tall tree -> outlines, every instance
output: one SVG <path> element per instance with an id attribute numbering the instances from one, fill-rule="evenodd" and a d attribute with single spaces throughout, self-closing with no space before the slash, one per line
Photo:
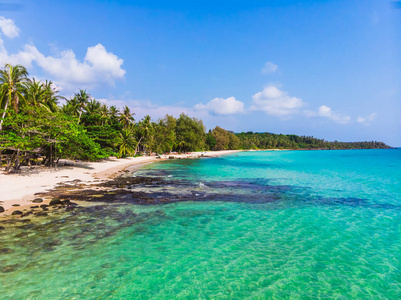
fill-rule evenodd
<path id="1" fill-rule="evenodd" d="M 29 79 L 24 84 L 24 93 L 25 99 L 28 105 L 32 106 L 37 107 L 41 106 L 45 97 L 46 90 L 45 90 L 42 82 L 35 79 L 36 78 L 31 79 L 33 80 Z"/>
<path id="2" fill-rule="evenodd" d="M 202 121 L 195 118 L 191 118 L 185 114 L 183 112 L 177 120 L 176 134 L 177 146 L 179 151 L 191 151 L 202 150 L 205 145 L 205 129 Z"/>
<path id="3" fill-rule="evenodd" d="M 113 123 L 117 121 L 119 113 L 119 110 L 115 107 L 117 106 L 111 106 L 109 109 L 109 116 L 111 120 L 112 123 L 113 121 Z"/>
<path id="4" fill-rule="evenodd" d="M 13 66 L 10 64 L 6 64 L 4 69 L 0 70 L 0 84 L 1 88 L 0 95 L 0 108 L 4 110 L 0 122 L 0 132 L 2 129 L 2 125 L 9 105 L 11 105 L 14 111 L 18 114 L 20 100 L 24 100 L 22 92 L 24 89 L 24 84 L 28 79 L 27 77 L 28 73 L 25 67 L 19 65 Z"/>
<path id="5" fill-rule="evenodd" d="M 133 132 L 132 128 L 128 128 L 122 130 L 117 138 L 117 141 L 116 145 L 119 149 L 119 157 L 125 157 L 128 155 L 132 155 L 130 154 L 135 153 L 136 145 L 136 141 Z"/>
<path id="6" fill-rule="evenodd" d="M 126 105 L 124 108 L 122 113 L 120 114 L 119 119 L 124 128 L 126 129 L 135 121 L 133 117 L 134 114 L 135 116 L 135 113 L 132 113 L 129 107 Z"/>
<path id="7" fill-rule="evenodd" d="M 49 111 L 54 112 L 58 111 L 59 109 L 58 104 L 59 100 L 65 100 L 65 97 L 58 95 L 59 92 L 54 85 L 52 81 L 50 81 L 46 80 L 43 84 L 43 86 L 46 92 L 44 96 L 44 99 L 43 104 L 47 107 Z"/>
<path id="8" fill-rule="evenodd" d="M 84 109 L 88 103 L 91 99 L 91 95 L 85 90 L 80 89 L 79 92 L 74 95 L 74 99 L 76 104 L 76 108 L 78 109 L 78 125 L 80 122 L 80 120 Z"/>
<path id="9" fill-rule="evenodd" d="M 140 143 L 144 141 L 148 138 L 152 131 L 153 127 L 152 128 L 151 117 L 148 115 L 146 115 L 142 121 L 138 123 L 138 128 L 137 133 L 139 134 L 139 138 L 135 152 L 135 155 L 138 151 L 139 152 Z"/>

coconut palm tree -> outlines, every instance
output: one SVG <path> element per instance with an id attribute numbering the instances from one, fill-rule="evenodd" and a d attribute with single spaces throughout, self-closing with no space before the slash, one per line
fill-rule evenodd
<path id="1" fill-rule="evenodd" d="M 2 129 L 2 125 L 9 105 L 11 105 L 15 112 L 18 113 L 20 101 L 24 101 L 24 97 L 22 93 L 24 89 L 23 83 L 28 80 L 27 76 L 28 74 L 27 69 L 20 65 L 13 66 L 10 64 L 6 64 L 4 69 L 0 70 L 0 108 L 4 110 L 2 116 L 0 120 L 0 132 Z"/>
<path id="2" fill-rule="evenodd" d="M 99 111 L 100 113 L 101 125 L 107 124 L 109 120 L 109 109 L 106 104 L 102 104 Z"/>
<path id="3" fill-rule="evenodd" d="M 126 129 L 135 121 L 133 117 L 133 115 L 135 115 L 136 114 L 131 112 L 129 107 L 126 105 L 123 110 L 119 117 L 120 122 L 124 127 Z"/>
<path id="4" fill-rule="evenodd" d="M 59 110 L 58 104 L 59 100 L 66 100 L 66 98 L 62 96 L 58 95 L 59 92 L 54 85 L 52 81 L 50 81 L 46 80 L 43 84 L 45 91 L 46 91 L 43 103 L 51 112 L 55 112 Z"/>
<path id="5" fill-rule="evenodd" d="M 57 95 L 58 91 L 51 85 L 53 85 L 52 81 L 44 81 L 46 82 L 37 81 L 34 77 L 32 80 L 28 79 L 28 81 L 24 83 L 25 89 L 24 93 L 26 101 L 29 105 L 36 107 L 42 107 L 50 112 L 54 112 L 58 111 L 58 99 L 65 99 L 64 97 Z"/>
<path id="6" fill-rule="evenodd" d="M 131 127 L 121 130 L 118 136 L 116 146 L 119 147 L 119 155 L 120 157 L 124 157 L 128 155 L 131 155 L 134 151 L 135 153 L 136 145 L 136 141 Z"/>
<path id="7" fill-rule="evenodd" d="M 75 98 L 71 98 L 73 99 L 67 100 L 66 104 L 63 105 L 61 109 L 61 112 L 67 115 L 78 117 L 78 113 L 79 109 L 78 104 Z"/>
<path id="8" fill-rule="evenodd" d="M 78 123 L 79 125 L 80 121 L 83 111 L 85 107 L 88 103 L 91 98 L 91 95 L 85 90 L 79 90 L 79 92 L 74 95 L 74 99 L 77 105 L 78 113 Z"/>
<path id="9" fill-rule="evenodd" d="M 44 89 L 43 84 L 41 81 L 37 81 L 34 77 L 32 80 L 28 79 L 27 82 L 24 82 L 24 96 L 26 101 L 28 105 L 36 107 L 40 106 L 43 102 L 44 97 L 45 97 L 46 90 Z"/>
<path id="10" fill-rule="evenodd" d="M 85 107 L 85 109 L 88 115 L 92 115 L 97 114 L 100 112 L 101 104 L 100 102 L 94 99 L 90 99 L 92 100 L 88 101 Z"/>
<path id="11" fill-rule="evenodd" d="M 111 123 L 116 123 L 118 121 L 118 117 L 120 113 L 118 109 L 117 110 L 116 106 L 111 106 L 109 109 L 109 115 Z"/>
<path id="12" fill-rule="evenodd" d="M 139 148 L 141 141 L 146 140 L 151 133 L 152 131 L 152 126 L 151 119 L 149 115 L 146 115 L 142 121 L 138 123 L 138 131 L 140 135 L 139 141 L 138 142 L 137 147 L 135 151 L 135 156 L 139 149 Z"/>

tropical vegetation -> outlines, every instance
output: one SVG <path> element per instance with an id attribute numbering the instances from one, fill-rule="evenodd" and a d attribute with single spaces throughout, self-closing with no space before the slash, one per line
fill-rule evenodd
<path id="1" fill-rule="evenodd" d="M 329 142 L 311 137 L 265 133 L 233 133 L 218 126 L 207 133 L 202 121 L 184 114 L 176 118 L 170 115 L 155 121 L 148 115 L 138 121 L 134 119 L 135 114 L 127 105 L 121 110 L 114 106 L 110 106 L 95 99 L 85 90 L 79 90 L 70 100 L 59 95 L 52 81 L 42 81 L 28 77 L 28 72 L 23 66 L 6 64 L 0 71 L 0 165 L 4 165 L 6 171 L 18 171 L 21 165 L 36 165 L 53 166 L 62 158 L 77 160 L 94 161 L 112 156 L 123 157 L 141 154 L 180 152 L 211 150 L 244 149 L 339 149 L 362 148 L 386 148 L 385 144 L 378 142 L 344 143 L 338 142 Z"/>

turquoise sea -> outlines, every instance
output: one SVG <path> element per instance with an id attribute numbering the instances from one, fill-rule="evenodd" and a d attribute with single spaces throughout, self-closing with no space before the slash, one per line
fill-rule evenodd
<path id="1" fill-rule="evenodd" d="M 150 176 L 164 178 L 165 184 L 158 186 L 137 187 L 156 199 L 179 200 L 168 204 L 138 205 L 131 201 L 93 205 L 15 226 L 5 226 L 0 232 L 0 299 L 401 299 L 401 149 L 379 150 L 287 151 L 242 152 L 217 158 L 165 161 L 146 166 L 129 176 Z"/>

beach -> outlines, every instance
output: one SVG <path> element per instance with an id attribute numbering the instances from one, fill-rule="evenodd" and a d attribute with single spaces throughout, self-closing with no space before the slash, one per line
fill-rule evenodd
<path id="1" fill-rule="evenodd" d="M 69 166 L 65 166 L 54 168 L 35 170 L 32 172 L 23 172 L 20 174 L 8 174 L 0 173 L 0 204 L 5 210 L 4 215 L 10 214 L 14 210 L 21 209 L 32 204 L 32 200 L 35 198 L 35 194 L 49 191 L 62 184 L 68 184 L 74 182 L 79 182 L 83 184 L 95 184 L 103 182 L 113 178 L 119 175 L 127 168 L 138 167 L 145 164 L 168 159 L 191 159 L 203 157 L 215 157 L 240 151 L 241 150 L 224 150 L 222 151 L 216 151 L 194 152 L 183 154 L 172 153 L 167 155 L 153 156 L 132 157 L 119 159 L 115 158 L 111 158 L 105 161 L 88 163 L 86 162 L 74 162 Z"/>

